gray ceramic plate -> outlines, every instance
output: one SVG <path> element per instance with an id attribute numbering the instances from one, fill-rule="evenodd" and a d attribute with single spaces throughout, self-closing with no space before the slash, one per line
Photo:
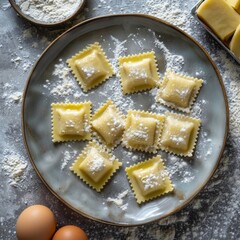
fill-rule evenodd
<path id="1" fill-rule="evenodd" d="M 107 223 L 126 226 L 130 226 L 142 224 L 157 220 L 172 214 L 188 204 L 205 185 L 213 174 L 219 162 L 225 144 L 228 126 L 228 109 L 226 95 L 222 81 L 216 68 L 206 52 L 190 37 L 175 27 L 158 19 L 144 15 L 116 15 L 92 19 L 74 27 L 63 34 L 48 47 L 39 59 L 33 69 L 26 87 L 23 104 L 23 130 L 25 143 L 32 163 L 40 177 L 53 193 L 67 205 L 79 213 L 92 219 Z M 130 108 L 152 111 L 161 113 L 170 110 L 155 103 L 156 90 L 126 96 L 122 96 L 119 81 L 118 75 L 86 94 L 82 92 L 80 87 L 71 75 L 67 74 L 64 85 L 60 72 L 56 73 L 56 67 L 63 69 L 59 60 L 64 64 L 66 60 L 89 44 L 96 41 L 101 44 L 112 64 L 117 70 L 117 57 L 130 54 L 135 54 L 151 50 L 155 51 L 160 74 L 164 73 L 167 67 L 171 67 L 186 74 L 204 79 L 204 84 L 190 115 L 202 118 L 202 125 L 194 156 L 190 158 L 181 158 L 159 151 L 171 175 L 175 188 L 175 192 L 138 206 L 126 178 L 124 168 L 151 156 L 146 154 L 128 151 L 119 146 L 112 152 L 124 163 L 122 167 L 107 184 L 101 193 L 97 193 L 80 180 L 68 168 L 86 144 L 81 142 L 53 144 L 51 140 L 51 121 L 50 106 L 52 102 L 61 102 L 70 101 L 74 102 L 89 100 L 93 102 L 93 112 L 110 97 L 124 113 Z M 127 194 L 118 205 L 108 200 L 116 197 L 127 189 Z M 125 206 L 125 211 L 120 207 Z"/>

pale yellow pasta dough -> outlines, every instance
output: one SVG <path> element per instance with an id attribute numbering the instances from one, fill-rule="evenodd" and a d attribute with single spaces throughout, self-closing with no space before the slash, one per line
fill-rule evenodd
<path id="1" fill-rule="evenodd" d="M 52 103 L 51 106 L 52 128 L 52 141 L 55 142 L 74 141 L 91 140 L 91 127 L 90 123 L 91 117 L 91 102 L 81 102 L 79 103 Z"/>
<path id="2" fill-rule="evenodd" d="M 112 147 L 114 147 L 120 139 L 123 133 L 124 129 L 124 119 L 122 115 L 115 105 L 111 100 L 108 100 L 103 106 L 99 108 L 95 114 L 94 113 L 93 118 L 92 125 L 94 130 L 99 134 L 101 138 L 107 146 Z"/>
<path id="3" fill-rule="evenodd" d="M 155 83 L 152 75 L 150 62 L 152 61 L 148 58 L 137 62 L 127 62 L 123 63 L 123 68 L 125 75 L 126 79 L 127 80 L 123 81 L 123 85 L 128 89 L 133 89 L 144 86 L 145 85 L 154 85 Z"/>
<path id="4" fill-rule="evenodd" d="M 166 118 L 164 124 L 160 142 L 160 147 L 162 150 L 182 156 L 186 156 L 190 157 L 193 155 L 193 151 L 195 147 L 196 143 L 201 122 L 201 120 L 196 118 L 170 112 L 165 113 Z"/>
<path id="5" fill-rule="evenodd" d="M 166 120 L 167 130 L 163 133 L 161 142 L 164 146 L 185 151 L 187 150 L 189 146 L 189 142 L 194 125 L 192 122 L 182 121 L 183 120 L 178 120 L 171 118 L 167 118 Z"/>
<path id="6" fill-rule="evenodd" d="M 71 171 L 87 184 L 98 192 L 102 190 L 104 186 L 122 164 L 122 163 L 117 160 L 104 146 L 99 144 L 95 141 L 91 141 L 87 145 L 76 159 L 70 168 Z"/>
<path id="7" fill-rule="evenodd" d="M 110 161 L 106 158 L 101 155 L 96 149 L 97 148 L 91 148 L 87 155 L 85 159 L 80 163 L 79 168 L 82 171 L 87 175 L 96 183 L 100 181 L 109 171 L 111 171 L 113 165 L 113 161 Z"/>
<path id="8" fill-rule="evenodd" d="M 197 96 L 198 93 L 203 83 L 203 80 L 189 76 L 184 75 L 177 73 L 176 74 L 173 70 L 167 69 L 167 70 L 159 87 L 156 98 L 156 101 L 174 109 L 180 110 L 185 112 L 189 112 L 192 105 Z"/>
<path id="9" fill-rule="evenodd" d="M 160 173 L 158 164 L 160 163 L 156 162 L 151 167 L 144 169 L 138 169 L 134 171 L 133 170 L 133 175 L 136 179 L 138 186 L 140 189 L 143 196 L 146 196 L 154 192 L 164 189 L 164 182 L 163 178 Z"/>
<path id="10" fill-rule="evenodd" d="M 140 145 L 144 147 L 148 147 L 149 146 L 154 145 L 156 128 L 157 126 L 157 120 L 153 118 L 148 117 L 144 118 L 140 118 L 133 115 L 131 117 L 131 127 L 129 128 L 127 133 L 126 136 L 128 143 L 129 144 L 133 146 L 136 145 Z"/>
<path id="11" fill-rule="evenodd" d="M 125 170 L 134 193 L 136 199 L 139 204 L 153 199 L 173 191 L 173 186 L 170 178 L 162 160 L 159 155 L 149 159 L 138 163 L 126 168 Z"/>
<path id="12" fill-rule="evenodd" d="M 119 58 L 119 66 L 121 83 L 123 94 L 128 94 L 137 92 L 149 89 L 154 88 L 159 80 L 159 78 L 157 66 L 154 52 L 146 52 L 141 54 L 128 56 Z"/>
<path id="13" fill-rule="evenodd" d="M 126 120 L 125 129 L 122 139 L 122 143 L 126 148 L 148 152 L 155 152 L 159 148 L 161 132 L 164 120 L 165 120 L 165 116 L 158 114 L 143 111 L 135 110 L 129 110 L 127 116 Z"/>
<path id="14" fill-rule="evenodd" d="M 99 57 L 99 53 L 95 50 L 90 54 L 81 59 L 77 59 L 75 62 L 75 66 L 81 77 L 83 82 L 85 83 L 88 88 L 96 82 L 98 82 L 100 78 L 105 78 L 107 74 L 107 71 L 105 70 L 101 61 L 101 58 Z"/>
<path id="15" fill-rule="evenodd" d="M 67 62 L 72 71 L 72 72 L 84 91 L 86 92 L 95 87 L 99 85 L 105 81 L 114 74 L 112 66 L 106 56 L 103 50 L 98 42 L 90 45 L 83 50 L 78 53 L 67 60 Z"/>
<path id="16" fill-rule="evenodd" d="M 169 79 L 169 80 L 162 92 L 162 98 L 166 101 L 168 101 L 176 104 L 181 107 L 188 107 L 194 88 L 196 85 L 197 84 L 193 81 L 192 81 L 180 76 L 174 76 L 173 78 Z"/>
<path id="17" fill-rule="evenodd" d="M 197 12 L 198 17 L 202 19 L 216 34 L 221 40 L 227 40 L 232 36 L 240 22 L 240 15 L 224 0 L 206 0 L 198 7 Z"/>
<path id="18" fill-rule="evenodd" d="M 66 135 L 81 135 L 81 136 L 85 134 L 84 125 L 84 116 L 85 112 L 84 109 L 80 109 L 79 111 L 75 110 L 67 109 L 66 110 L 62 109 L 57 109 L 58 119 L 58 129 L 59 135 L 63 136 Z"/>

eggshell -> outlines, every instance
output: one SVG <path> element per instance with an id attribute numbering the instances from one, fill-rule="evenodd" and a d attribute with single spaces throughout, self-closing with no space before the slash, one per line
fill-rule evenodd
<path id="1" fill-rule="evenodd" d="M 70 225 L 66 225 L 68 226 L 61 227 L 55 234 L 52 240 L 88 240 L 88 238 L 85 232 L 80 228 L 76 226 Z"/>
<path id="2" fill-rule="evenodd" d="M 16 232 L 18 240 L 50 240 L 54 233 L 56 229 L 56 221 L 53 213 L 50 209 L 45 206 L 41 205 L 34 205 L 25 209 L 20 215 L 17 220 L 16 225 Z"/>

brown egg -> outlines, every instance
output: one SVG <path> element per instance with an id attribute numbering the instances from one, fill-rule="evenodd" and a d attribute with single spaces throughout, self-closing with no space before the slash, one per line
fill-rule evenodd
<path id="1" fill-rule="evenodd" d="M 25 209 L 20 215 L 17 220 L 16 226 L 16 230 L 17 238 L 20 240 L 50 240 L 54 233 L 56 229 L 56 221 L 53 213 L 50 209 L 45 206 L 41 205 L 34 205 Z"/>
<path id="2" fill-rule="evenodd" d="M 55 234 L 52 240 L 88 240 L 88 238 L 85 232 L 80 228 L 76 226 L 70 225 L 66 225 L 68 226 L 61 227 Z"/>

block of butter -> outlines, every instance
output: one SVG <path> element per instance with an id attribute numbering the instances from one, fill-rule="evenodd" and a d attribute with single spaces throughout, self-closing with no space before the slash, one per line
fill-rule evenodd
<path id="1" fill-rule="evenodd" d="M 197 12 L 198 17 L 204 21 L 215 33 L 222 41 L 228 40 L 234 33 L 237 27 L 240 23 L 240 15 L 224 0 L 205 0 L 198 8 L 196 12 Z"/>
<path id="2" fill-rule="evenodd" d="M 240 0 L 226 0 L 236 11 L 240 14 Z"/>
<path id="3" fill-rule="evenodd" d="M 237 28 L 237 30 L 236 30 L 230 43 L 230 49 L 240 60 L 240 23 L 239 26 Z"/>

